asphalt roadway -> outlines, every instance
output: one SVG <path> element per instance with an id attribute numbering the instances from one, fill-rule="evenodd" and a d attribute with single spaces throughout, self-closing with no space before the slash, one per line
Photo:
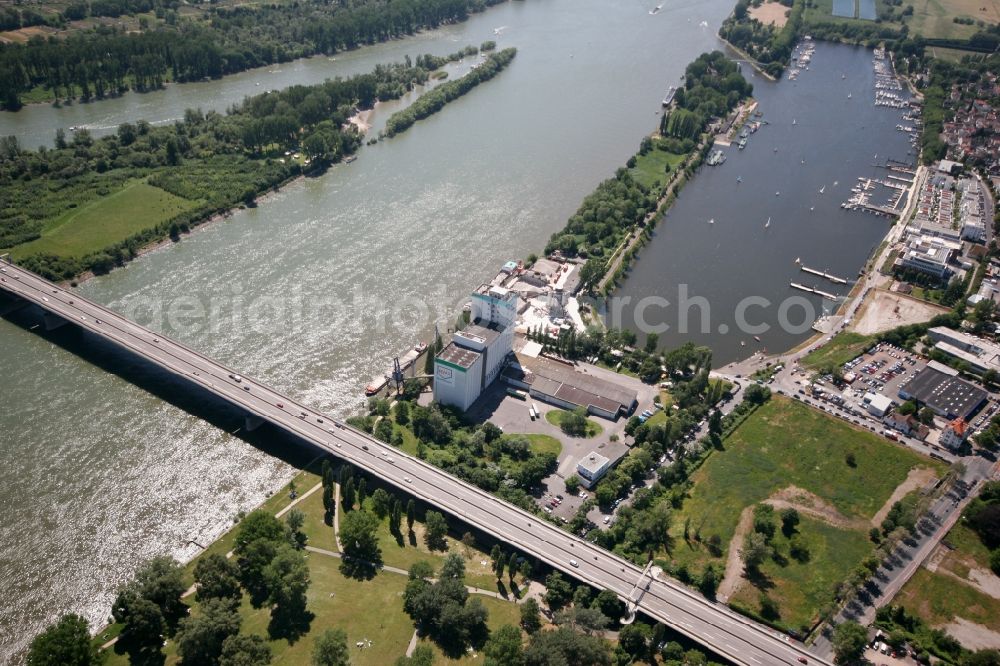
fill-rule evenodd
<path id="1" fill-rule="evenodd" d="M 115 343 L 247 411 L 251 415 L 278 426 L 325 451 L 356 466 L 411 495 L 595 588 L 612 590 L 635 609 L 685 635 L 735 663 L 746 666 L 765 666 L 806 663 L 831 664 L 788 636 L 754 622 L 669 579 L 643 576 L 643 569 L 494 496 L 321 413 L 315 411 L 180 344 L 144 328 L 102 306 L 85 299 L 17 266 L 0 261 L 0 288 L 74 324 Z"/>

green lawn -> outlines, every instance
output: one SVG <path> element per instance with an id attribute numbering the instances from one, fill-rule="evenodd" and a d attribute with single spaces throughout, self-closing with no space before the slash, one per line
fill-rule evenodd
<path id="1" fill-rule="evenodd" d="M 557 438 L 544 434 L 519 434 L 518 437 L 523 437 L 529 440 L 531 444 L 532 451 L 536 453 L 551 453 L 558 457 L 562 449 L 562 444 Z"/>
<path id="2" fill-rule="evenodd" d="M 731 540 L 742 509 L 767 498 L 780 489 L 793 485 L 815 494 L 833 506 L 847 518 L 871 519 L 914 466 L 926 466 L 942 471 L 944 465 L 792 400 L 775 396 L 745 421 L 724 443 L 725 450 L 712 455 L 692 477 L 694 487 L 674 523 L 679 544 L 674 555 L 685 560 L 684 553 L 696 553 L 693 559 L 700 560 L 709 555 L 700 549 L 683 544 L 683 520 L 690 516 L 693 526 L 699 526 L 703 538 L 718 533 L 725 547 Z M 857 467 L 848 467 L 844 458 L 849 450 L 855 454 Z"/>
<path id="3" fill-rule="evenodd" d="M 848 331 L 842 331 L 834 336 L 832 340 L 808 354 L 801 360 L 801 364 L 806 367 L 816 369 L 834 365 L 840 366 L 856 357 L 866 350 L 873 342 L 875 338 Z"/>
<path id="4" fill-rule="evenodd" d="M 548 422 L 558 427 L 560 426 L 565 415 L 570 412 L 559 409 L 554 409 L 546 412 L 545 417 Z M 601 425 L 588 418 L 588 423 L 586 429 L 586 433 L 583 437 L 590 438 L 595 437 L 604 431 Z"/>
<path id="5" fill-rule="evenodd" d="M 491 631 L 495 630 L 504 624 L 519 625 L 520 619 L 519 609 L 516 604 L 495 599 L 484 596 L 477 596 L 489 613 L 488 624 Z M 430 640 L 423 638 L 418 643 L 432 646 L 435 656 L 435 664 L 446 664 L 450 666 L 464 666 L 484 663 L 484 657 L 483 652 L 468 653 L 462 657 L 457 659 L 447 656 Z"/>
<path id="6" fill-rule="evenodd" d="M 273 663 L 294 666 L 310 663 L 312 647 L 317 635 L 329 627 L 339 627 L 347 631 L 352 664 L 373 666 L 391 663 L 404 652 L 413 632 L 412 621 L 403 613 L 401 597 L 407 577 L 391 572 L 379 572 L 373 580 L 361 582 L 346 578 L 339 572 L 340 558 L 305 551 L 302 555 L 309 560 L 311 582 L 308 594 L 308 609 L 315 615 L 308 633 L 291 645 L 286 639 L 269 641 L 274 655 Z M 421 522 L 415 522 L 413 535 L 404 534 L 403 543 L 398 543 L 390 533 L 387 519 L 381 522 L 378 535 L 385 565 L 406 569 L 418 560 L 425 560 L 438 569 L 449 552 L 461 554 L 466 560 L 466 584 L 493 591 L 498 591 L 496 580 L 490 569 L 489 556 L 474 546 L 467 550 L 456 533 L 448 536 L 449 551 L 429 551 L 423 541 L 424 528 Z M 333 527 L 325 524 L 321 490 L 317 491 L 295 506 L 305 514 L 304 530 L 309 545 L 337 552 Z M 490 612 L 489 626 L 493 629 L 504 623 L 517 623 L 518 609 L 514 603 L 476 594 Z M 245 597 L 240 611 L 243 618 L 242 633 L 252 633 L 267 637 L 269 609 L 253 609 Z M 290 504 L 288 485 L 259 507 L 275 513 Z M 292 480 L 301 495 L 321 481 L 316 474 L 303 470 Z M 233 529 L 211 545 L 205 552 L 227 553 L 237 532 Z M 175 642 L 170 641 L 164 649 L 167 665 L 179 663 Z M 109 652 L 108 666 L 127 665 L 128 655 Z M 97 640 L 103 643 L 116 635 L 119 627 L 113 625 L 100 634 Z M 481 663 L 482 655 L 475 659 L 449 660 L 439 653 L 439 663 Z M 193 583 L 192 573 L 197 558 L 186 566 L 187 583 Z M 368 638 L 374 644 L 369 648 L 357 648 L 355 643 Z M 185 599 L 196 614 L 198 605 L 192 596 Z M 509 584 L 506 572 L 503 581 L 505 586 Z"/>
<path id="7" fill-rule="evenodd" d="M 874 547 L 867 539 L 867 521 L 880 509 L 913 467 L 926 466 L 943 473 L 945 466 L 795 401 L 775 396 L 740 425 L 724 442 L 724 451 L 715 452 L 692 476 L 693 488 L 672 523 L 673 546 L 667 557 L 697 573 L 710 561 L 722 568 L 742 510 L 792 485 L 816 495 L 859 526 L 854 529 L 835 527 L 803 514 L 800 529 L 812 555 L 806 565 L 790 561 L 781 566 L 770 561 L 762 568 L 773 586 L 769 593 L 781 607 L 780 623 L 793 630 L 810 624 L 822 605 L 829 601 L 834 583 L 844 578 Z M 732 601 L 757 612 L 759 592 L 746 583 Z M 713 535 L 720 536 L 723 553 L 715 559 L 703 544 Z M 689 521 L 690 533 L 699 532 L 702 542 L 684 541 L 684 525 Z M 849 450 L 855 454 L 856 467 L 848 466 L 844 457 Z M 787 554 L 787 541 L 778 533 L 775 543 Z"/>
<path id="8" fill-rule="evenodd" d="M 66 257 L 79 257 L 111 246 L 137 233 L 155 226 L 172 218 L 178 214 L 196 207 L 199 203 L 179 197 L 141 181 L 135 180 L 129 182 L 121 189 L 65 213 L 47 222 L 40 238 L 18 246 L 11 251 L 12 258 L 19 259 L 32 254 L 46 253 Z"/>
<path id="9" fill-rule="evenodd" d="M 995 631 L 1000 631 L 1000 600 L 985 594 L 942 573 L 932 573 L 921 566 L 896 597 L 895 602 L 903 606 L 910 612 L 920 617 L 932 626 L 949 623 L 957 617 L 987 626 Z"/>
<path id="10" fill-rule="evenodd" d="M 810 555 L 808 561 L 800 562 L 788 557 L 788 540 L 778 530 L 773 541 L 774 548 L 785 557 L 778 561 L 769 560 L 760 568 L 766 579 L 767 594 L 778 603 L 781 610 L 780 617 L 773 621 L 787 629 L 806 633 L 816 620 L 818 609 L 833 600 L 832 593 L 837 583 L 847 578 L 850 573 L 872 550 L 872 544 L 863 532 L 835 527 L 802 514 L 798 530 L 801 540 L 807 545 Z M 741 606 L 759 614 L 760 589 L 745 581 L 729 602 L 736 607 Z"/>
<path id="11" fill-rule="evenodd" d="M 948 534 L 943 542 L 952 548 L 939 563 L 937 571 L 932 573 L 922 567 L 899 593 L 898 602 L 932 625 L 947 623 L 958 617 L 985 625 L 995 631 L 1000 631 L 1000 600 L 979 591 L 970 579 L 969 574 L 972 569 L 989 570 L 989 550 L 984 546 L 976 533 L 959 522 Z M 970 581 L 966 585 L 961 580 Z"/>
<path id="12" fill-rule="evenodd" d="M 339 571 L 340 559 L 318 554 L 304 553 L 309 562 L 310 578 L 307 607 L 315 615 L 308 632 L 293 644 L 284 639 L 268 641 L 274 657 L 272 664 L 294 666 L 310 663 L 315 638 L 327 628 L 339 627 L 347 632 L 352 664 L 378 666 L 391 663 L 404 652 L 413 632 L 412 621 L 403 611 L 401 596 L 406 584 L 406 577 L 392 574 L 381 574 L 371 581 L 358 581 L 346 578 Z M 266 638 L 270 614 L 268 608 L 254 609 L 245 595 L 241 608 L 242 624 L 241 633 L 259 635 Z M 167 666 L 180 663 L 175 641 L 170 640 L 164 649 Z M 106 665 L 112 666 L 129 664 L 127 655 L 114 653 L 111 649 Z M 364 639 L 372 640 L 372 647 L 361 649 L 355 643 Z M 197 603 L 191 599 L 192 613 L 197 613 Z"/>
<path id="13" fill-rule="evenodd" d="M 903 6 L 912 6 L 914 10 L 913 16 L 908 22 L 911 32 L 929 38 L 966 39 L 985 28 L 975 25 L 960 24 L 953 21 L 953 17 L 968 18 L 988 24 L 994 24 L 1000 20 L 1000 8 L 995 3 L 983 2 L 979 0 L 904 0 Z M 984 7 L 987 11 L 981 11 Z"/>
<path id="14" fill-rule="evenodd" d="M 630 174 L 640 183 L 652 189 L 658 189 L 666 183 L 668 176 L 665 169 L 669 163 L 671 175 L 677 167 L 688 156 L 684 154 L 677 154 L 654 148 L 645 155 L 636 154 L 636 166 L 630 169 Z"/>

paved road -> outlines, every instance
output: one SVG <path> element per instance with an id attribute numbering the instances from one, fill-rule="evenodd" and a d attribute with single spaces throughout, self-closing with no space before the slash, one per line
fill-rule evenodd
<path id="1" fill-rule="evenodd" d="M 119 345 L 247 411 L 251 415 L 278 426 L 423 501 L 598 589 L 610 589 L 626 600 L 640 580 L 642 569 L 541 519 L 425 463 L 248 378 L 233 379 L 237 373 L 195 351 L 148 330 L 103 307 L 13 265 L 0 263 L 0 288 Z M 637 609 L 684 634 L 735 663 L 750 666 L 828 662 L 807 651 L 803 645 L 707 599 L 674 581 L 647 578 L 638 591 Z"/>
<path id="2" fill-rule="evenodd" d="M 876 610 L 890 602 L 926 560 L 960 517 L 967 504 L 977 493 L 982 482 L 996 475 L 997 465 L 988 459 L 971 457 L 963 460 L 965 471 L 958 483 L 954 487 L 937 499 L 920 519 L 916 535 L 911 539 L 901 542 L 865 586 L 863 592 L 834 618 L 834 625 L 851 619 L 866 626 L 874 621 Z M 813 649 L 832 659 L 833 648 L 828 634 L 823 634 L 814 642 Z"/>

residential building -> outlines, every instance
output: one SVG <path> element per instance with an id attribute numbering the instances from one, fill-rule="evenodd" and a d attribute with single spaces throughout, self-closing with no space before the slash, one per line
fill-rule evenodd
<path id="1" fill-rule="evenodd" d="M 611 467 L 611 462 L 607 457 L 595 452 L 591 452 L 577 463 L 577 473 L 583 486 L 589 489 L 593 487 L 607 472 Z"/>
<path id="2" fill-rule="evenodd" d="M 961 447 L 969 433 L 968 425 L 964 419 L 956 418 L 950 422 L 942 431 L 938 441 L 941 445 L 954 450 Z"/>
<path id="3" fill-rule="evenodd" d="M 901 255 L 896 261 L 896 267 L 914 270 L 944 280 L 952 273 L 949 263 L 954 253 L 962 247 L 958 243 L 938 237 L 921 234 L 912 234 L 907 241 L 906 246 Z"/>

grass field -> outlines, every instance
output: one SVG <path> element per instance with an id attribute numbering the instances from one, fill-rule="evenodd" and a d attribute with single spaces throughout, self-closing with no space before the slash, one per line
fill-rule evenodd
<path id="1" fill-rule="evenodd" d="M 788 542 L 779 529 L 772 544 L 785 558 L 780 565 L 771 559 L 760 568 L 769 583 L 768 595 L 778 602 L 781 609 L 780 617 L 772 621 L 790 630 L 800 631 L 811 626 L 815 621 L 817 610 L 832 599 L 832 591 L 838 582 L 845 579 L 861 560 L 871 552 L 872 545 L 865 534 L 854 530 L 838 528 L 803 515 L 798 530 L 801 540 L 807 545 L 810 555 L 808 561 L 800 562 L 788 556 Z M 729 603 L 745 607 L 756 613 L 760 612 L 759 603 L 760 589 L 744 582 Z"/>
<path id="2" fill-rule="evenodd" d="M 984 625 L 996 631 L 1000 631 L 1000 601 L 976 588 L 969 574 L 974 569 L 989 571 L 989 552 L 974 531 L 959 522 L 948 534 L 943 541 L 951 548 L 938 563 L 937 571 L 932 572 L 922 567 L 901 591 L 897 601 L 932 625 L 948 623 L 958 617 Z M 969 582 L 964 584 L 954 577 Z"/>
<path id="3" fill-rule="evenodd" d="M 795 401 L 775 396 L 746 420 L 724 443 L 725 451 L 715 452 L 692 476 L 693 488 L 672 523 L 673 546 L 667 557 L 698 572 L 710 561 L 722 566 L 743 510 L 792 485 L 818 497 L 838 515 L 842 528 L 808 519 L 803 513 L 803 538 L 807 539 L 812 555 L 806 567 L 793 562 L 781 567 L 771 562 L 764 566 L 774 588 L 771 593 L 782 609 L 783 621 L 793 628 L 808 622 L 830 598 L 833 584 L 851 570 L 873 546 L 867 542 L 867 522 L 883 505 L 914 466 L 928 466 L 943 474 L 944 466 Z M 715 559 L 703 544 L 715 534 L 721 539 L 723 554 Z M 736 599 L 756 611 L 758 591 L 748 590 L 749 599 Z M 684 525 L 689 522 L 689 533 L 700 533 L 701 543 L 684 540 Z M 846 452 L 854 452 L 856 467 L 846 464 Z"/>
<path id="4" fill-rule="evenodd" d="M 944 574 L 930 571 L 921 567 L 899 593 L 894 601 L 932 625 L 947 624 L 957 617 L 989 627 L 996 631 L 1000 631 L 1000 600 L 985 594 L 970 586 L 958 582 L 953 578 Z"/>
<path id="5" fill-rule="evenodd" d="M 636 154 L 636 166 L 630 169 L 631 175 L 640 183 L 647 187 L 655 189 L 663 186 L 667 180 L 666 165 L 670 165 L 670 173 L 674 172 L 677 167 L 687 156 L 677 154 L 654 148 L 645 155 Z"/>
<path id="6" fill-rule="evenodd" d="M 554 409 L 547 412 L 545 417 L 548 422 L 558 427 L 560 426 L 565 415 L 570 412 L 559 409 Z M 584 437 L 589 438 L 595 437 L 604 431 L 601 425 L 588 418 L 587 421 L 586 432 Z"/>
<path id="7" fill-rule="evenodd" d="M 412 621 L 403 613 L 401 596 L 406 584 L 406 576 L 383 571 L 370 581 L 358 581 L 344 577 L 339 571 L 340 559 L 332 556 L 305 552 L 311 573 L 307 607 L 315 615 L 308 633 L 293 644 L 284 639 L 268 641 L 275 657 L 272 663 L 293 666 L 310 663 L 313 642 L 328 627 L 340 627 L 347 632 L 352 664 L 377 666 L 390 663 L 404 653 L 413 631 Z M 416 561 L 425 560 L 438 569 L 450 551 L 466 557 L 466 584 L 496 592 L 497 583 L 490 569 L 489 556 L 476 548 L 467 549 L 454 534 L 448 536 L 449 551 L 429 552 L 423 541 L 423 524 L 417 521 L 412 537 L 404 534 L 403 543 L 398 543 L 388 530 L 388 520 L 382 520 L 378 534 L 384 562 L 388 566 L 407 569 Z M 338 552 L 333 527 L 325 523 L 321 492 L 317 491 L 295 506 L 305 514 L 303 530 L 308 538 L 308 545 Z M 491 630 L 505 623 L 517 624 L 519 612 L 515 603 L 476 594 L 489 612 Z M 245 596 L 240 611 L 243 622 L 241 632 L 267 636 L 269 608 L 253 609 Z M 291 503 L 287 485 L 259 508 L 276 513 Z M 319 482 L 319 476 L 310 472 L 300 472 L 292 482 L 300 496 Z M 225 553 L 231 550 L 236 533 L 234 529 L 208 547 L 206 553 Z M 451 660 L 437 650 L 437 664 L 482 664 L 482 654 Z M 169 641 L 164 649 L 167 666 L 179 663 L 175 642 Z M 109 652 L 108 666 L 128 665 L 128 655 Z M 117 635 L 118 627 L 110 627 L 96 639 L 103 642 Z M 195 559 L 186 566 L 186 582 L 191 585 Z M 358 648 L 356 643 L 364 639 L 372 640 L 372 647 Z M 191 596 L 185 600 L 196 614 L 198 605 Z"/>
<path id="8" fill-rule="evenodd" d="M 724 443 L 725 451 L 712 455 L 693 476 L 695 486 L 681 511 L 684 517 L 691 516 L 693 525 L 701 525 L 703 535 L 717 534 L 728 544 L 743 508 L 764 500 L 778 490 L 793 485 L 817 495 L 848 518 L 868 519 L 876 513 L 914 466 L 926 466 L 942 471 L 944 466 L 866 431 L 858 429 L 798 402 L 775 396 L 742 424 Z M 855 453 L 856 467 L 848 466 L 844 458 L 849 451 Z"/>
<path id="9" fill-rule="evenodd" d="M 856 357 L 868 348 L 874 341 L 873 337 L 847 331 L 842 331 L 834 336 L 832 340 L 805 356 L 801 361 L 802 365 L 812 369 L 827 367 L 831 365 L 840 366 Z"/>
<path id="10" fill-rule="evenodd" d="M 66 257 L 79 257 L 111 246 L 139 232 L 157 225 L 172 218 L 178 214 L 196 207 L 199 203 L 179 197 L 141 181 L 130 181 L 121 189 L 68 212 L 47 222 L 40 238 L 18 246 L 11 251 L 13 258 L 18 259 L 33 254 L 46 253 Z"/>
<path id="11" fill-rule="evenodd" d="M 519 437 L 524 437 L 530 441 L 532 450 L 536 453 L 552 453 L 558 457 L 562 449 L 562 443 L 557 439 L 549 435 L 541 434 L 520 434 Z"/>
<path id="12" fill-rule="evenodd" d="M 971 25 L 955 23 L 953 17 L 972 19 L 988 25 L 1000 22 L 1000 4 L 994 0 L 904 0 L 904 6 L 912 6 L 915 10 L 908 22 L 911 32 L 931 38 L 966 39 L 984 28 L 975 24 Z"/>

